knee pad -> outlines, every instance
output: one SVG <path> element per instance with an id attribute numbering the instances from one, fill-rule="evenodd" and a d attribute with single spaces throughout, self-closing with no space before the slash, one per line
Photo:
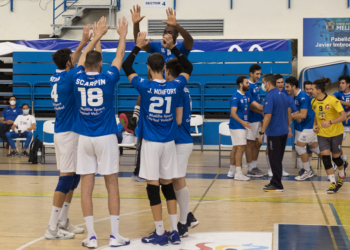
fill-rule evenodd
<path id="1" fill-rule="evenodd" d="M 80 181 L 80 175 L 74 174 L 73 179 L 73 183 L 71 189 L 71 190 L 75 190 L 78 186 Z"/>
<path id="2" fill-rule="evenodd" d="M 339 167 L 341 167 L 344 163 L 342 158 L 340 157 L 336 158 L 333 158 L 333 162 Z"/>
<path id="3" fill-rule="evenodd" d="M 320 154 L 319 146 L 318 146 L 315 148 L 310 149 L 311 151 L 318 155 Z"/>
<path id="4" fill-rule="evenodd" d="M 70 189 L 71 190 L 74 180 L 74 176 L 60 176 L 59 179 L 57 186 L 55 191 L 57 191 L 61 192 L 65 194 L 69 193 Z"/>
<path id="5" fill-rule="evenodd" d="M 160 191 L 160 187 L 158 186 L 147 184 L 146 190 L 147 190 L 148 197 L 150 202 L 150 206 L 153 206 L 161 204 Z"/>
<path id="6" fill-rule="evenodd" d="M 333 168 L 331 160 L 331 156 L 327 155 L 326 156 L 322 156 L 322 160 L 325 168 L 327 170 Z"/>
<path id="7" fill-rule="evenodd" d="M 166 185 L 162 185 L 161 187 L 163 194 L 166 199 L 166 201 L 172 200 L 176 200 L 176 197 L 173 185 L 171 182 L 170 184 Z"/>
<path id="8" fill-rule="evenodd" d="M 307 152 L 305 147 L 297 146 L 296 144 L 295 148 L 299 156 L 300 156 L 306 153 Z"/>

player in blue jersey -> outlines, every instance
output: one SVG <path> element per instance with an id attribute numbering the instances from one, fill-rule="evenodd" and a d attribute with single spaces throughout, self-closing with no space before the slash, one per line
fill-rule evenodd
<path id="1" fill-rule="evenodd" d="M 90 30 L 90 24 L 83 29 L 83 36 L 79 45 L 73 54 L 70 49 L 61 49 L 55 52 L 52 56 L 53 60 L 57 67 L 56 73 L 50 78 L 51 92 L 51 97 L 56 114 L 55 125 L 55 132 L 54 139 L 56 155 L 57 167 L 60 171 L 60 177 L 54 194 L 52 211 L 50 220 L 45 233 L 45 238 L 50 239 L 69 239 L 74 238 L 74 234 L 79 234 L 84 233 L 84 229 L 75 226 L 69 222 L 68 216 L 68 212 L 73 195 L 74 190 L 78 185 L 80 180 L 80 176 L 75 174 L 77 165 L 77 155 L 78 135 L 73 132 L 73 126 L 76 120 L 75 101 L 73 90 L 74 83 L 73 80 L 77 70 L 73 69 L 79 58 L 82 50 L 86 44 L 91 39 Z"/>
<path id="2" fill-rule="evenodd" d="M 169 34 L 173 37 L 173 42 L 180 52 L 188 58 L 189 53 L 193 46 L 194 41 L 191 35 L 183 28 L 177 23 L 176 18 L 176 11 L 171 8 L 167 8 L 166 12 L 168 20 L 162 22 L 168 25 L 164 28 L 163 36 Z M 162 54 L 165 60 L 165 64 L 169 60 L 176 57 L 169 49 L 163 47 L 160 42 L 149 42 L 142 48 L 145 52 L 154 53 L 156 52 Z M 132 15 L 132 19 L 134 24 L 134 37 L 135 43 L 137 38 L 140 31 L 139 24 L 145 16 L 141 16 L 141 7 L 138 5 L 133 6 L 133 10 L 130 10 Z M 177 43 L 177 40 L 179 33 L 184 39 L 183 43 Z"/>
<path id="3" fill-rule="evenodd" d="M 263 115 L 250 110 L 249 113 L 249 122 L 251 127 L 247 133 L 247 139 L 246 156 L 248 167 L 248 171 L 247 176 L 252 177 L 262 177 L 265 175 L 257 166 L 257 161 L 261 145 L 258 140 L 259 136 L 259 132 L 261 131 L 261 123 L 263 119 Z M 249 82 L 250 86 L 249 87 L 249 93 L 252 97 L 253 100 L 260 104 L 261 102 L 260 92 L 259 88 L 256 83 L 260 79 L 261 75 L 261 67 L 257 64 L 252 64 L 249 70 L 250 75 Z"/>
<path id="4" fill-rule="evenodd" d="M 230 130 L 233 148 L 232 149 L 230 157 L 230 168 L 228 173 L 228 177 L 234 177 L 235 180 L 244 181 L 250 180 L 250 178 L 242 174 L 242 158 L 243 154 L 246 149 L 247 139 L 247 132 L 251 128 L 251 124 L 248 122 L 249 118 L 249 110 L 251 109 L 257 112 L 262 112 L 263 106 L 255 101 L 250 95 L 248 91 L 250 87 L 247 77 L 243 76 L 239 76 L 237 80 L 237 85 L 239 86 L 239 90 L 231 97 L 231 113 L 229 126 Z"/>
<path id="5" fill-rule="evenodd" d="M 164 57 L 158 53 L 151 54 L 147 59 L 148 63 L 147 67 L 152 77 L 153 81 L 138 77 L 132 66 L 136 56 L 141 49 L 148 43 L 145 39 L 147 33 L 139 33 L 135 47 L 123 64 L 123 68 L 129 80 L 141 96 L 141 110 L 139 126 L 140 128 L 140 135 L 143 139 L 141 158 L 140 178 L 141 177 L 147 180 L 147 192 L 156 227 L 155 232 L 149 237 L 142 238 L 142 242 L 152 244 L 167 245 L 169 240 L 173 244 L 180 244 L 180 239 L 177 228 L 177 218 L 176 197 L 171 179 L 178 178 L 178 172 L 176 150 L 174 141 L 177 135 L 176 108 L 180 97 L 187 83 L 193 68 L 192 64 L 188 60 L 174 45 L 172 37 L 168 34 L 164 36 L 164 47 L 171 50 L 183 67 L 183 73 L 173 81 L 168 82 L 163 79 Z M 163 225 L 159 182 L 162 186 L 162 191 L 167 201 L 168 212 L 170 216 L 171 226 L 169 234 L 169 239 Z M 167 69 L 165 75 L 168 75 Z"/>
<path id="6" fill-rule="evenodd" d="M 295 103 L 299 113 L 292 115 L 293 120 L 303 119 L 301 123 L 295 122 L 295 148 L 303 163 L 303 167 L 306 171 L 301 175 L 294 178 L 300 181 L 305 180 L 315 175 L 311 169 L 307 151 L 306 149 L 306 145 L 310 145 L 310 150 L 318 156 L 320 152 L 317 140 L 317 136 L 313 129 L 313 125 L 314 121 L 315 113 L 312 108 L 311 104 L 311 100 L 308 94 L 304 91 L 299 88 L 299 81 L 294 77 L 292 76 L 286 79 L 286 89 L 289 93 L 294 95 Z"/>
<path id="7" fill-rule="evenodd" d="M 126 245 L 130 243 L 129 239 L 123 238 L 119 233 L 119 222 L 120 204 L 118 182 L 119 163 L 118 146 L 118 140 L 116 135 L 118 131 L 113 107 L 114 91 L 116 85 L 119 79 L 119 74 L 125 53 L 125 49 L 127 29 L 127 22 L 125 18 L 118 21 L 118 26 L 116 29 L 120 37 L 116 57 L 113 61 L 109 70 L 103 74 L 100 73 L 102 68 L 102 56 L 100 52 L 93 50 L 99 40 L 107 33 L 106 18 L 102 17 L 97 24 L 96 33 L 82 54 L 78 64 L 77 72 L 74 78 L 74 94 L 78 111 L 76 122 L 73 131 L 79 134 L 77 165 L 77 173 L 82 176 L 81 200 L 83 214 L 88 233 L 88 237 L 83 242 L 83 246 L 90 248 L 97 248 L 97 237 L 94 228 L 93 217 L 92 194 L 94 187 L 95 174 L 98 173 L 104 176 L 105 181 L 108 192 L 108 202 L 111 224 L 111 231 L 109 245 L 115 247 Z"/>

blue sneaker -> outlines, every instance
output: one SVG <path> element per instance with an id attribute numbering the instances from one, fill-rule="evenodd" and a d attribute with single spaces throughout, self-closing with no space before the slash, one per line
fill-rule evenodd
<path id="1" fill-rule="evenodd" d="M 157 245 L 157 244 L 161 246 L 165 246 L 169 244 L 167 235 L 167 231 L 165 231 L 163 235 L 157 235 L 156 231 L 152 232 L 149 237 L 146 237 L 142 238 L 142 242 L 148 244 L 152 244 Z"/>
<path id="2" fill-rule="evenodd" d="M 173 244 L 175 244 L 173 245 L 179 244 L 181 243 L 180 236 L 178 232 L 174 230 L 171 234 L 170 232 L 169 239 L 169 241 Z"/>

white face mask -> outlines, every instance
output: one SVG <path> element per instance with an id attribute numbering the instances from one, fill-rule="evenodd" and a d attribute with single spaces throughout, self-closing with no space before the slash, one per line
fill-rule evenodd
<path id="1" fill-rule="evenodd" d="M 267 90 L 264 84 L 262 84 L 261 87 L 263 91 L 267 92 Z"/>
<path id="2" fill-rule="evenodd" d="M 11 102 L 10 100 L 10 105 L 13 106 L 16 104 L 16 101 L 12 100 Z"/>

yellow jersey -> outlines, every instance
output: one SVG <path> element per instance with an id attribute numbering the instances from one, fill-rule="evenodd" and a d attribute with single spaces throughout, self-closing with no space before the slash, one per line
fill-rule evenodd
<path id="1" fill-rule="evenodd" d="M 328 128 L 324 128 L 320 125 L 322 121 L 329 121 L 338 118 L 340 112 L 344 111 L 344 110 L 339 100 L 335 96 L 330 96 L 326 94 L 326 96 L 323 100 L 319 100 L 314 97 L 311 103 L 312 108 L 315 112 L 316 121 L 319 128 L 318 136 L 327 137 L 334 137 L 344 133 L 343 123 L 331 124 Z"/>

